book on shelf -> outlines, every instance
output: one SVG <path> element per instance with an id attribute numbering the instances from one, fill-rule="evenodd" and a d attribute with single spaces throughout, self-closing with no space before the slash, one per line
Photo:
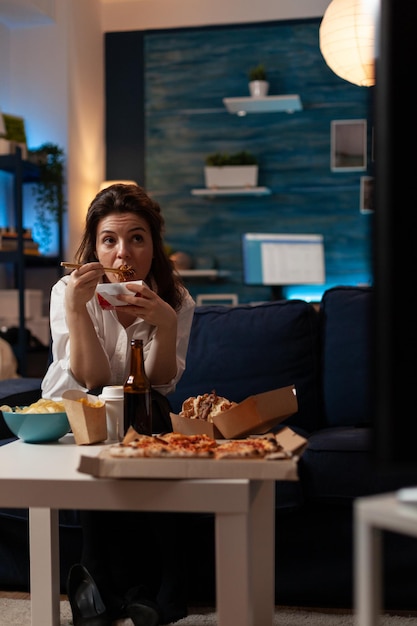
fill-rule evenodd
<path id="1" fill-rule="evenodd" d="M 18 240 L 17 233 L 9 229 L 1 228 L 0 231 L 0 251 L 16 251 L 18 247 Z M 30 231 L 25 230 L 23 234 L 23 249 L 25 254 L 30 254 L 39 255 L 39 244 L 33 240 Z"/>

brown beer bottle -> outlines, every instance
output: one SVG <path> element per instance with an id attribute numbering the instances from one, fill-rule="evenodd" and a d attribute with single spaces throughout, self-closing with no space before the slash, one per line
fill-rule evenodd
<path id="1" fill-rule="evenodd" d="M 131 339 L 131 350 L 130 373 L 123 387 L 124 395 L 124 432 L 125 434 L 131 425 L 138 434 L 152 435 L 152 409 L 151 386 L 144 369 L 143 341 L 138 339 Z"/>

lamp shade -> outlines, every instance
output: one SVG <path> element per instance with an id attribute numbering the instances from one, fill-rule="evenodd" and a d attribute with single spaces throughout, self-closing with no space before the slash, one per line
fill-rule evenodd
<path id="1" fill-rule="evenodd" d="M 375 15 L 371 3 L 360 0 L 332 0 L 325 12 L 319 30 L 319 42 L 321 52 L 328 66 L 340 77 L 359 86 L 371 86 L 375 84 Z"/>

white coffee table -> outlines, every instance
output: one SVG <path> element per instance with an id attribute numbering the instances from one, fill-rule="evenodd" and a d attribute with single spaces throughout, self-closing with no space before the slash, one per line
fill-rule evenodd
<path id="1" fill-rule="evenodd" d="M 29 508 L 30 540 L 30 573 L 32 626 L 58 626 L 60 622 L 59 590 L 59 550 L 58 509 L 79 509 L 210 512 L 215 514 L 216 570 L 216 597 L 219 626 L 272 626 L 274 610 L 274 580 L 275 484 L 273 479 L 223 478 L 194 479 L 190 470 L 187 479 L 157 478 L 144 477 L 132 479 L 97 478 L 77 470 L 81 456 L 97 456 L 104 446 L 75 446 L 72 435 L 67 435 L 58 442 L 47 444 L 26 444 L 19 441 L 0 447 L 0 507 Z"/>
<path id="2" fill-rule="evenodd" d="M 396 493 L 386 494 L 359 498 L 355 501 L 354 510 L 354 554 L 355 596 L 355 609 L 357 624 L 361 626 L 378 626 L 383 610 L 383 563 L 382 534 L 385 530 L 417 537 L 417 507 L 399 502 Z"/>

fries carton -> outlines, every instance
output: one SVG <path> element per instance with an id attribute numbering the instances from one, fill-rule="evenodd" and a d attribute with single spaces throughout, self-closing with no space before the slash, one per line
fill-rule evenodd
<path id="1" fill-rule="evenodd" d="M 80 390 L 68 390 L 62 394 L 62 400 L 66 410 L 75 441 L 77 445 L 87 445 L 104 441 L 107 439 L 107 431 L 105 403 L 96 396 L 86 393 Z"/>
<path id="2" fill-rule="evenodd" d="M 226 438 L 231 439 L 242 437 L 252 434 L 264 434 L 293 414 L 297 412 L 298 406 L 295 385 L 284 387 L 251 396 L 240 403 L 228 410 L 214 416 L 213 423 L 197 419 L 184 418 L 172 413 L 170 414 L 173 430 L 185 434 L 206 434 L 216 439 Z"/>

